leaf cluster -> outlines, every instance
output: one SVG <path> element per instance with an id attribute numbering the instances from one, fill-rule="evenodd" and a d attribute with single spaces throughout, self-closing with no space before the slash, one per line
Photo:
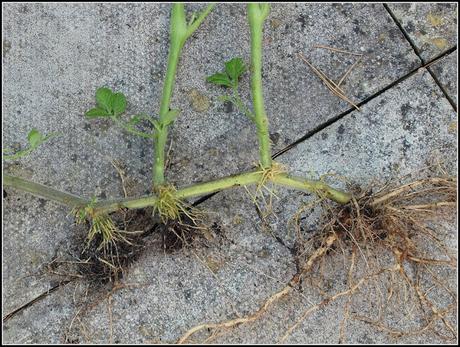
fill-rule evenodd
<path id="1" fill-rule="evenodd" d="M 222 72 L 216 73 L 212 75 L 207 77 L 206 80 L 211 83 L 218 85 L 221 85 L 226 87 L 230 87 L 235 90 L 238 88 L 238 82 L 243 73 L 247 71 L 246 65 L 244 63 L 242 59 L 237 57 L 230 60 L 225 63 L 225 70 Z"/>
<path id="2" fill-rule="evenodd" d="M 127 104 L 125 95 L 119 92 L 114 94 L 109 88 L 103 87 L 104 88 L 99 88 L 96 92 L 97 107 L 90 110 L 85 113 L 88 118 L 105 117 L 117 117 L 125 112 Z"/>
<path id="3" fill-rule="evenodd" d="M 85 113 L 86 117 L 90 119 L 99 118 L 110 118 L 118 125 L 130 133 L 145 138 L 154 138 L 158 132 L 160 132 L 173 123 L 177 117 L 180 111 L 175 109 L 168 112 L 159 119 L 156 119 L 144 113 L 133 116 L 129 121 L 125 122 L 119 116 L 126 111 L 127 102 L 124 94 L 120 92 L 114 93 L 110 88 L 102 87 L 96 90 L 96 97 L 97 107 L 91 109 Z M 137 129 L 137 127 L 143 122 L 147 122 L 154 130 L 151 132 L 144 132 Z"/>

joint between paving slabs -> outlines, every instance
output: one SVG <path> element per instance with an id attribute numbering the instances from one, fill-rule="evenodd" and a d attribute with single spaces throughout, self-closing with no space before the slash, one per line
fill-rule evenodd
<path id="1" fill-rule="evenodd" d="M 432 70 L 430 66 L 427 65 L 432 65 L 433 64 L 429 63 L 427 64 L 426 63 L 426 68 L 435 82 L 441 90 L 443 93 L 445 97 L 451 105 L 455 112 L 457 112 L 457 106 L 452 98 L 448 93 L 444 87 L 440 82 L 439 79 Z M 434 60 L 432 60 L 432 63 L 436 63 L 439 59 L 440 60 L 456 51 L 457 47 L 457 45 L 450 49 L 450 50 L 445 52 L 439 57 Z"/>
<path id="2" fill-rule="evenodd" d="M 440 85 L 438 80 L 434 77 L 429 67 L 430 66 L 440 60 L 457 50 L 457 46 L 454 46 L 426 63 L 413 69 L 405 75 L 392 82 L 380 90 L 369 96 L 362 101 L 356 104 L 359 108 L 364 105 L 411 77 L 417 73 L 422 69 L 426 69 L 430 74 L 435 82 L 444 94 L 444 95 L 456 112 L 457 112 L 457 108 L 454 102 L 447 94 L 443 87 Z M 347 110 L 319 125 L 301 137 L 277 152 L 273 154 L 272 159 L 275 159 L 300 144 L 312 137 L 316 134 L 337 122 L 352 112 L 357 110 L 353 107 L 352 107 Z"/>
<path id="3" fill-rule="evenodd" d="M 273 237 L 275 241 L 289 251 L 292 258 L 291 261 L 296 267 L 296 274 L 301 274 L 302 268 L 298 256 L 298 252 L 297 241 L 295 241 L 294 246 L 290 247 L 280 237 L 274 233 L 273 229 L 263 216 L 262 212 L 256 204 L 253 205 L 259 218 L 261 222 L 262 229 L 266 231 Z M 302 280 L 298 284 L 298 290 L 302 292 Z"/>
<path id="4" fill-rule="evenodd" d="M 456 45 L 447 50 L 428 62 L 422 57 L 420 51 L 396 17 L 387 4 L 382 4 L 395 23 L 401 32 L 412 48 L 414 52 L 420 60 L 422 64 L 421 68 L 425 67 L 430 74 L 433 79 L 438 87 L 440 88 L 443 93 L 445 97 L 451 105 L 455 112 L 457 112 L 457 106 L 453 100 L 445 89 L 439 81 L 438 77 L 434 73 L 428 66 L 441 59 L 453 52 L 457 49 Z"/>

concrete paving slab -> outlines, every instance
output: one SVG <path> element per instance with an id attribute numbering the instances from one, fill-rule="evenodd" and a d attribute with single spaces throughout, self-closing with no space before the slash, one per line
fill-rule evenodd
<path id="1" fill-rule="evenodd" d="M 363 100 L 418 67 L 421 63 L 382 4 L 297 4 L 273 4 L 271 13 L 265 26 L 264 41 L 264 68 L 263 73 L 266 108 L 271 120 L 270 131 L 275 151 L 280 150 L 327 120 L 349 109 L 350 105 L 333 95 L 322 82 L 296 54 L 300 52 L 337 82 L 358 57 L 314 48 L 315 45 L 325 45 L 363 54 L 361 62 L 356 65 L 342 86 L 346 94 L 356 102 Z M 249 168 L 257 162 L 258 151 L 254 136 L 255 128 L 246 117 L 236 110 L 218 101 L 218 96 L 224 94 L 225 90 L 205 82 L 205 77 L 223 69 L 224 62 L 237 56 L 249 62 L 250 44 L 249 32 L 243 4 L 219 4 L 202 27 L 185 47 L 178 73 L 179 84 L 172 103 L 183 111 L 172 132 L 173 144 L 173 157 L 168 177 L 179 185 L 213 178 L 224 173 L 235 173 Z M 200 113 L 195 111 L 189 97 L 192 90 L 198 90 L 211 103 L 207 111 Z M 249 106 L 249 74 L 245 74 L 240 84 L 243 98 Z"/>
<path id="2" fill-rule="evenodd" d="M 185 328 L 198 321 L 223 319 L 228 316 L 244 315 L 256 309 L 259 302 L 281 287 L 296 271 L 289 252 L 260 227 L 255 209 L 248 200 L 245 192 L 242 188 L 216 197 L 199 207 L 214 213 L 210 216 L 218 226 L 216 238 L 210 245 L 189 251 L 185 250 L 170 254 L 159 252 L 147 252 L 129 270 L 123 281 L 127 288 L 114 292 L 112 312 L 113 334 L 111 338 L 107 306 L 107 298 L 102 295 L 91 309 L 79 304 L 82 300 L 82 293 L 70 295 L 63 291 L 53 295 L 57 301 L 43 301 L 34 305 L 34 310 L 25 312 L 8 321 L 8 342 L 12 342 L 20 336 L 25 334 L 23 330 L 28 326 L 27 335 L 33 341 L 56 343 L 63 339 L 65 332 L 68 339 L 82 342 L 99 343 L 110 341 L 124 343 L 145 343 L 152 341 L 174 342 Z M 78 318 L 81 323 L 75 325 L 68 331 L 74 316 L 83 306 L 88 312 Z M 43 325 L 54 325 L 52 330 L 46 331 L 36 327 Z M 54 308 L 51 322 L 47 317 L 50 311 L 50 307 Z M 60 307 L 62 301 L 67 303 Z M 31 319 L 36 321 L 32 326 Z"/>
<path id="3" fill-rule="evenodd" d="M 458 105 L 458 88 L 457 84 L 458 78 L 458 54 L 457 50 L 436 62 L 428 68 L 434 73 L 442 88 L 446 91 L 447 95 L 451 98 L 455 105 Z"/>
<path id="4" fill-rule="evenodd" d="M 327 173 L 346 177 L 353 182 L 365 186 L 377 179 L 382 183 L 391 178 L 400 177 L 413 173 L 413 178 L 420 178 L 418 171 L 438 160 L 443 162 L 449 173 L 455 175 L 457 171 L 456 157 L 458 149 L 457 134 L 451 131 L 452 125 L 456 120 L 456 114 L 428 72 L 424 69 L 365 105 L 362 112 L 353 112 L 315 135 L 278 158 L 280 162 L 288 165 L 296 174 L 316 177 Z M 325 335 L 314 334 L 311 338 L 311 332 L 319 323 L 313 316 L 302 324 L 297 331 L 286 342 L 296 343 L 313 341 L 318 343 L 337 342 L 340 321 L 343 317 L 343 302 L 331 308 L 332 312 L 323 323 L 332 333 Z M 274 233 L 288 245 L 293 246 L 293 231 L 286 228 L 295 206 L 299 206 L 302 197 L 300 193 L 292 195 L 281 189 L 278 194 L 280 198 L 274 208 L 279 212 L 278 219 L 270 224 Z M 348 338 L 348 343 L 391 343 L 392 338 L 372 329 L 366 324 L 350 321 Z M 447 245 L 456 255 L 458 238 L 456 230 L 457 221 L 454 215 L 450 220 L 439 223 L 435 229 L 444 238 Z M 416 343 L 443 343 L 443 340 L 431 334 L 424 334 L 417 336 L 407 336 L 397 342 Z M 317 214 L 313 213 L 302 222 L 306 239 L 309 231 L 316 226 Z M 454 270 L 443 272 L 440 278 L 447 279 L 454 289 L 458 277 Z M 339 180 L 332 178 L 336 186 L 344 186 Z M 441 302 L 441 306 L 445 307 L 451 302 L 447 299 Z M 248 330 L 241 330 L 238 334 L 244 337 Z M 363 302 L 362 311 L 372 311 L 369 307 L 365 308 Z M 397 327 L 396 319 L 388 325 Z M 332 278 L 342 275 L 333 271 Z M 303 197 L 305 203 L 312 200 L 308 197 Z M 288 214 L 280 213 L 287 206 Z M 456 317 L 450 317 L 451 321 L 456 322 Z M 443 295 L 434 293 L 433 297 Z M 394 307 L 394 312 L 398 312 L 398 308 Z M 261 326 L 267 323 L 261 322 Z"/>
<path id="5" fill-rule="evenodd" d="M 387 5 L 393 13 L 398 21 L 417 48 L 422 58 L 427 62 L 456 45 L 458 35 L 457 31 L 458 3 L 417 3 L 388 3 Z"/>
<path id="6" fill-rule="evenodd" d="M 77 194 L 110 198 L 123 196 L 119 178 L 109 159 L 118 159 L 126 165 L 132 195 L 142 195 L 149 189 L 152 147 L 147 141 L 123 134 L 108 122 L 84 120 L 83 113 L 94 105 L 94 90 L 103 84 L 127 94 L 130 114 L 158 109 L 167 54 L 169 4 L 8 4 L 4 7 L 3 62 L 4 66 L 3 143 L 17 147 L 25 144 L 27 133 L 33 126 L 43 132 L 59 131 L 63 134 L 21 161 L 4 165 L 7 172 Z M 224 231 L 211 245 L 195 250 L 208 266 L 191 253 L 145 254 L 130 270 L 124 282 L 147 286 L 123 289 L 112 294 L 113 342 L 173 341 L 190 326 L 204 321 L 219 320 L 250 312 L 288 280 L 296 269 L 291 254 L 262 226 L 243 189 L 217 195 L 202 206 L 217 213 L 215 218 Z M 343 88 L 359 101 L 420 66 L 420 62 L 381 5 L 352 5 L 274 4 L 266 29 L 266 46 L 264 56 L 264 83 L 275 148 L 279 149 L 331 117 L 349 109 L 347 104 L 334 98 L 311 72 L 296 59 L 295 52 L 302 51 L 316 64 L 337 78 L 353 60 L 310 48 L 317 43 L 368 53 L 368 58 L 352 72 Z M 220 69 L 225 60 L 238 55 L 248 60 L 249 40 L 243 4 L 220 4 L 184 49 L 172 106 L 184 110 L 172 131 L 173 157 L 168 177 L 179 185 L 236 172 L 248 167 L 256 160 L 254 129 L 244 117 L 215 101 L 222 92 L 204 82 L 205 76 Z M 341 174 L 366 180 L 380 170 L 384 179 L 400 164 L 400 174 L 434 149 L 444 155 L 457 146 L 451 141 L 456 135 L 455 119 L 438 89 L 424 76 L 412 84 L 408 81 L 395 93 L 380 97 L 370 113 L 349 115 L 357 121 L 352 128 L 329 128 L 316 137 L 325 153 L 313 152 L 320 146 L 314 145 L 292 162 L 286 155 L 281 158 L 301 174 L 311 170 L 323 173 L 345 164 L 346 150 L 359 149 L 357 156 L 368 163 L 347 166 Z M 67 211 L 53 204 L 8 189 L 4 207 L 3 305 L 5 313 L 25 303 L 56 284 L 36 271 L 56 255 L 72 246 L 72 238 L 76 232 Z M 111 340 L 106 298 L 72 325 L 72 320 L 86 294 L 83 289 L 69 285 L 45 298 L 4 324 L 5 342 L 61 343 L 70 324 L 74 328 L 66 335 L 74 342 L 106 342 Z M 273 321 L 266 326 L 256 327 L 253 335 L 227 334 L 223 339 L 251 341 L 265 335 L 272 341 L 283 327 L 274 312 Z M 321 328 L 315 325 L 305 336 L 297 337 L 300 341 L 314 341 Z M 375 130 L 364 137 L 351 137 L 351 129 L 362 134 L 362 124 Z M 400 134 L 387 125 L 381 114 L 390 115 L 389 123 L 405 130 Z M 375 164 L 367 144 L 380 150 Z M 427 113 L 434 114 L 437 127 L 431 125 L 432 119 L 423 118 Z M 247 92 L 249 79 L 246 75 L 241 84 Z M 430 126 L 418 129 L 417 119 Z M 287 301 L 283 307 L 291 311 L 294 304 Z M 406 92 L 408 100 L 395 104 Z M 295 210 L 296 205 L 287 203 L 287 210 Z M 336 140 L 343 141 L 342 146 L 334 149 Z M 273 231 L 282 236 L 281 225 Z M 269 326 L 274 327 L 270 334 L 263 331 Z M 208 268 L 215 269 L 218 281 Z M 288 217 L 280 211 L 280 220 Z M 335 327 L 326 325 L 331 334 Z"/>

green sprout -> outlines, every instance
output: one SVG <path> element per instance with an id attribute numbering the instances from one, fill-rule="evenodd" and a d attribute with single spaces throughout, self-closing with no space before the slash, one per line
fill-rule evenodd
<path id="1" fill-rule="evenodd" d="M 216 73 L 206 78 L 206 82 L 207 81 L 216 85 L 232 88 L 232 95 L 229 96 L 227 95 L 220 96 L 220 100 L 226 102 L 231 102 L 243 113 L 252 121 L 255 122 L 254 115 L 244 103 L 241 98 L 239 94 L 238 88 L 239 82 L 240 77 L 248 70 L 242 59 L 237 57 L 225 62 L 225 70 L 222 72 Z"/>
<path id="2" fill-rule="evenodd" d="M 29 154 L 38 148 L 42 144 L 54 137 L 58 136 L 60 133 L 54 132 L 49 134 L 45 136 L 38 131 L 37 129 L 33 128 L 28 134 L 27 138 L 29 145 L 28 147 L 13 154 L 3 154 L 2 157 L 5 160 L 13 160 L 21 158 Z M 6 148 L 1 151 L 4 153 L 11 153 L 15 151 L 12 149 Z"/>

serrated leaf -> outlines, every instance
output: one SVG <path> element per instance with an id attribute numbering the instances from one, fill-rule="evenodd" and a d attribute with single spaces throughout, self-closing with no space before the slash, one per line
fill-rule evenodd
<path id="1" fill-rule="evenodd" d="M 41 142 L 42 140 L 42 136 L 41 133 L 37 130 L 36 129 L 32 129 L 28 134 L 27 138 L 31 148 L 37 147 Z"/>
<path id="2" fill-rule="evenodd" d="M 109 113 L 112 113 L 112 95 L 113 95 L 112 91 L 108 88 L 102 87 L 103 88 L 99 88 L 96 92 L 96 100 L 99 107 L 105 110 Z"/>
<path id="3" fill-rule="evenodd" d="M 225 69 L 227 74 L 230 78 L 233 81 L 237 83 L 238 80 L 241 75 L 246 71 L 246 67 L 242 59 L 240 58 L 233 58 L 225 63 Z"/>
<path id="4" fill-rule="evenodd" d="M 110 104 L 111 110 L 112 108 L 113 115 L 117 116 L 125 112 L 127 104 L 125 95 L 119 92 L 120 93 L 116 93 L 111 96 Z"/>
<path id="5" fill-rule="evenodd" d="M 207 77 L 206 80 L 211 83 L 218 85 L 222 85 L 224 86 L 231 87 L 233 86 L 232 82 L 227 74 L 223 73 L 216 73 L 212 75 Z"/>
<path id="6" fill-rule="evenodd" d="M 89 118 L 104 117 L 110 116 L 110 113 L 104 109 L 98 107 L 90 110 L 85 113 L 85 116 Z"/>

